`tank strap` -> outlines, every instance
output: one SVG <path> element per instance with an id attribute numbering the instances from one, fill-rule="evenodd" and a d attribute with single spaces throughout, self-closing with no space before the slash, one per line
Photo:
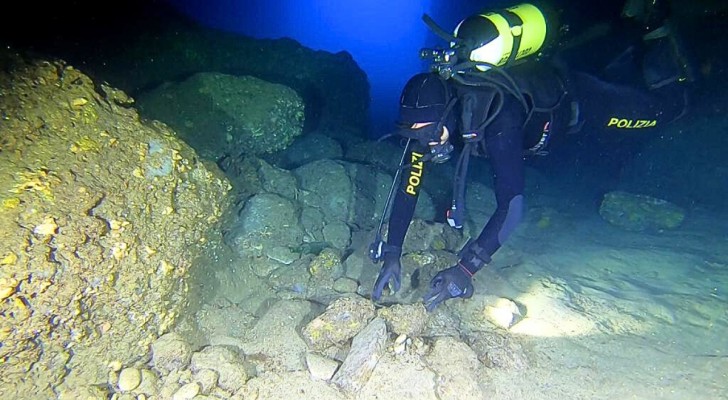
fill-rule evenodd
<path id="1" fill-rule="evenodd" d="M 514 40 L 512 49 L 508 59 L 504 66 L 512 65 L 516 58 L 520 49 L 520 47 L 522 36 L 522 32 L 523 20 L 516 14 L 508 10 L 504 9 L 496 12 L 501 15 L 508 23 L 510 28 L 510 32 Z M 522 30 L 520 31 L 514 30 L 517 26 Z"/>

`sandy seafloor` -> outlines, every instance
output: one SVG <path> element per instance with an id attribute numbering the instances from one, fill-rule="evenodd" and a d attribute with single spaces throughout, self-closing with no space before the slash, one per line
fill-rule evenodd
<path id="1" fill-rule="evenodd" d="M 536 241 L 523 235 L 516 237 L 510 247 L 519 249 L 510 256 L 524 259 L 517 267 L 502 269 L 487 278 L 477 280 L 476 290 L 509 297 L 522 302 L 528 307 L 528 317 L 510 329 L 513 333 L 527 335 L 531 356 L 536 359 L 525 373 L 517 376 L 492 370 L 497 399 L 728 399 L 728 237 L 728 227 L 724 217 L 704 211 L 690 212 L 683 226 L 674 231 L 651 234 L 625 232 L 606 223 L 596 215 L 561 215 L 554 228 Z"/>
<path id="2" fill-rule="evenodd" d="M 610 225 L 593 210 L 563 207 L 546 226 L 523 226 L 497 254 L 492 264 L 476 276 L 474 302 L 501 297 L 510 298 L 526 307 L 525 318 L 510 328 L 510 334 L 517 336 L 528 357 L 529 365 L 525 370 L 487 368 L 481 387 L 489 399 L 511 400 L 522 399 L 728 399 L 728 227 L 725 216 L 699 210 L 688 212 L 685 223 L 677 230 L 652 233 L 631 233 Z M 430 390 L 418 389 L 418 382 L 431 387 L 431 382 L 423 382 L 422 374 L 405 364 L 392 366 L 390 356 L 390 364 L 377 371 L 357 399 L 445 399 Z M 267 380 L 268 392 L 259 398 L 299 393 L 301 398 L 322 400 L 348 398 L 332 388 L 314 384 L 302 372 Z M 469 398 L 455 395 L 458 400 Z"/>

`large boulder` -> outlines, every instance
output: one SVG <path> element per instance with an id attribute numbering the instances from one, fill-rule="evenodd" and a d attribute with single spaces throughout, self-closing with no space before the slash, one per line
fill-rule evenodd
<path id="1" fill-rule="evenodd" d="M 243 257 L 259 257 L 264 255 L 272 259 L 283 261 L 282 251 L 292 252 L 296 255 L 303 253 L 316 253 L 320 251 L 307 251 L 309 247 L 333 247 L 342 251 L 350 246 L 353 232 L 376 228 L 393 178 L 369 165 L 325 159 L 306 164 L 292 171 L 276 168 L 261 160 L 256 160 L 257 169 L 241 175 L 235 180 L 253 180 L 259 182 L 256 193 L 238 203 L 237 218 L 226 225 L 226 241 Z M 434 219 L 434 206 L 427 192 L 422 192 L 415 213 L 416 217 L 429 220 Z"/>
<path id="2" fill-rule="evenodd" d="M 599 213 L 605 220 L 614 225 L 629 231 L 657 231 L 676 228 L 681 225 L 685 217 L 685 213 L 683 209 L 665 200 L 639 194 L 633 194 L 625 192 L 616 191 L 605 194 L 599 209 Z"/>
<path id="3" fill-rule="evenodd" d="M 218 160 L 230 154 L 236 159 L 243 154 L 265 154 L 285 149 L 302 131 L 304 119 L 304 106 L 302 100 L 295 91 L 283 85 L 270 83 L 250 76 L 236 76 L 217 73 L 198 73 L 179 83 L 166 83 L 151 91 L 145 93 L 138 98 L 139 105 L 145 116 L 160 120 L 171 126 L 192 146 L 203 156 L 212 160 Z"/>
<path id="4" fill-rule="evenodd" d="M 4 398 L 39 398 L 74 397 L 64 391 L 106 384 L 110 364 L 125 366 L 145 361 L 151 343 L 174 324 L 187 303 L 194 258 L 220 244 L 211 233 L 227 205 L 228 182 L 215 169 L 199 162 L 195 152 L 162 123 L 141 123 L 131 99 L 121 92 L 101 84 L 96 88 L 89 77 L 62 62 L 26 61 L 17 55 L 1 53 L 0 60 L 5 67 L 0 72 L 0 276 L 0 357 L 3 366 L 0 381 Z"/>
<path id="5" fill-rule="evenodd" d="M 152 34 L 133 30 L 114 32 L 121 40 L 118 46 L 110 46 L 106 36 L 96 52 L 85 52 L 82 59 L 95 74 L 136 96 L 141 89 L 153 87 L 163 82 L 179 81 L 201 71 L 215 71 L 228 74 L 253 76 L 270 82 L 284 85 L 293 89 L 302 97 L 306 107 L 306 132 L 315 130 L 333 137 L 347 139 L 352 135 L 361 138 L 366 138 L 368 126 L 370 97 L 367 76 L 350 54 L 344 51 L 335 53 L 310 49 L 289 38 L 262 40 L 216 29 L 170 23 L 163 26 L 158 25 Z M 342 130 L 341 126 L 348 126 L 348 130 Z M 87 38 L 89 42 L 93 43 L 93 38 Z"/>
<path id="6" fill-rule="evenodd" d="M 287 169 L 296 168 L 314 161 L 326 159 L 341 159 L 343 156 L 343 150 L 341 144 L 331 137 L 315 132 L 311 132 L 295 140 L 288 148 L 277 155 L 276 163 Z"/>
<path id="7" fill-rule="evenodd" d="M 386 203 L 386 198 L 392 182 L 392 178 L 386 174 L 369 165 L 342 161 L 328 160 L 319 160 L 304 165 L 292 171 L 300 182 L 301 192 L 300 199 L 305 206 L 319 210 L 322 214 L 325 223 L 344 222 L 350 226 L 362 229 L 370 229 L 376 226 Z M 415 215 L 419 218 L 430 220 L 434 218 L 434 206 L 430 197 L 426 192 L 421 192 L 418 202 Z M 314 232 L 318 229 L 312 228 L 308 230 Z"/>
<path id="8" fill-rule="evenodd" d="M 239 219 L 233 224 L 227 235 L 228 243 L 242 255 L 261 255 L 273 249 L 281 247 L 290 248 L 298 247 L 303 241 L 304 232 L 299 223 L 300 210 L 294 202 L 279 195 L 265 192 L 254 196 L 247 201 L 240 213 Z"/>

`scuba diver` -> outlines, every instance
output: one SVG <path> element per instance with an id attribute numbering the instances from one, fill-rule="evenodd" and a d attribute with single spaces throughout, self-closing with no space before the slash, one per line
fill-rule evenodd
<path id="1" fill-rule="evenodd" d="M 484 155 L 491 163 L 497 207 L 477 238 L 471 239 L 460 251 L 457 264 L 439 272 L 430 281 L 424 304 L 429 312 L 450 298 L 470 298 L 474 293 L 472 277 L 490 263 L 493 256 L 521 221 L 524 210 L 524 159 L 529 156 L 546 155 L 553 139 L 582 134 L 620 133 L 660 128 L 680 117 L 686 110 L 686 82 L 692 80 L 692 73 L 666 16 L 665 6 L 658 0 L 628 2 L 622 14 L 637 21 L 634 43 L 604 69 L 599 76 L 569 69 L 557 58 L 525 62 L 524 57 L 536 58 L 543 47 L 549 29 L 541 9 L 531 4 L 522 4 L 502 10 L 471 16 L 460 22 L 452 35 L 439 28 L 428 16 L 423 17 L 433 31 L 452 45 L 444 50 L 422 50 L 421 56 L 432 60 L 432 71 L 415 75 L 405 85 L 400 98 L 398 132 L 407 142 L 375 240 L 369 247 L 370 259 L 382 265 L 372 292 L 372 300 L 379 301 L 386 286 L 392 294 L 400 289 L 402 245 L 414 213 L 422 180 L 430 165 L 445 162 L 454 154 L 454 141 L 462 146 L 455 170 L 452 205 L 447 214 L 448 223 L 455 228 L 462 228 L 466 176 L 471 155 Z M 381 233 L 384 218 L 391 204 L 386 243 Z M 644 6 L 643 12 L 635 13 L 637 3 Z"/>

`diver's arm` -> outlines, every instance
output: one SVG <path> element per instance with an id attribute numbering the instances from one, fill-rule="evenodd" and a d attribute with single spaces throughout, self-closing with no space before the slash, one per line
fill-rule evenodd
<path id="1" fill-rule="evenodd" d="M 390 216 L 386 245 L 384 245 L 381 256 L 383 263 L 374 285 L 371 298 L 377 302 L 382 296 L 385 287 L 389 286 L 392 293 L 398 292 L 401 285 L 401 265 L 400 260 L 404 239 L 414 214 L 421 186 L 425 162 L 418 160 L 425 154 L 416 147 L 407 154 L 408 167 L 403 171 L 399 187 L 395 195 Z"/>
<path id="2" fill-rule="evenodd" d="M 387 238 L 387 244 L 401 249 L 406 234 L 414 214 L 419 194 L 422 187 L 422 181 L 424 173 L 425 163 L 419 161 L 425 153 L 419 146 L 414 146 L 407 156 L 405 163 L 411 166 L 402 171 L 399 187 L 395 195 L 389 219 Z"/>
<path id="3" fill-rule="evenodd" d="M 522 154 L 522 130 L 520 126 L 505 125 L 490 131 L 494 134 L 486 133 L 486 141 L 494 170 L 496 196 L 498 205 L 496 210 L 477 239 L 469 243 L 463 250 L 457 265 L 438 272 L 430 282 L 430 289 L 423 298 L 426 309 L 431 311 L 445 300 L 457 297 L 469 299 L 473 294 L 472 276 L 490 262 L 492 256 L 511 233 L 521 218 L 523 205 L 524 169 Z"/>
<path id="4" fill-rule="evenodd" d="M 497 208 L 477 238 L 468 245 L 461 254 L 460 265 L 473 274 L 489 263 L 493 254 L 499 249 L 521 221 L 523 213 L 523 195 L 525 183 L 523 153 L 523 139 L 522 124 L 525 116 L 515 108 L 505 108 L 501 115 L 487 131 L 485 138 L 489 157 L 493 170 Z"/>

